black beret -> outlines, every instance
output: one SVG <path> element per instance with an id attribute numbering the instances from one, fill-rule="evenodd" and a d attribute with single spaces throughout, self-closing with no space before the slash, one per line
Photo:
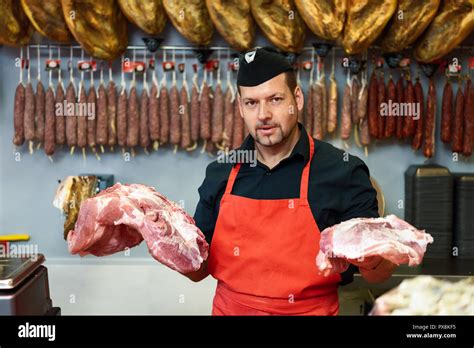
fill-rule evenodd
<path id="1" fill-rule="evenodd" d="M 265 82 L 282 73 L 294 70 L 289 60 L 282 54 L 272 47 L 264 47 L 256 49 L 243 53 L 239 58 L 239 68 L 237 78 L 237 86 L 256 86 Z"/>

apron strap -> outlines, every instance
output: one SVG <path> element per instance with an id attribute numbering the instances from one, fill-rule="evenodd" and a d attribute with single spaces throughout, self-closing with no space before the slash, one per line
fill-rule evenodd
<path id="1" fill-rule="evenodd" d="M 309 179 L 310 167 L 311 163 L 314 153 L 314 141 L 312 137 L 307 133 L 308 137 L 310 150 L 309 153 L 309 159 L 304 168 L 303 171 L 301 179 L 300 190 L 300 199 L 305 200 L 307 200 L 308 194 Z"/>
<path id="2" fill-rule="evenodd" d="M 230 174 L 228 178 L 228 180 L 225 191 L 225 194 L 230 194 L 231 192 L 236 178 L 241 166 L 241 163 L 237 163 L 232 169 Z"/>

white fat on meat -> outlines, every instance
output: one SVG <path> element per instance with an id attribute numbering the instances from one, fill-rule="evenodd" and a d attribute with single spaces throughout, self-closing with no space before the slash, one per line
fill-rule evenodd
<path id="1" fill-rule="evenodd" d="M 373 256 L 380 256 L 398 265 L 403 264 L 415 266 L 421 263 L 428 244 L 433 242 L 433 237 L 423 230 L 417 229 L 405 221 L 393 215 L 381 218 L 355 218 L 330 227 L 321 232 L 320 249 L 316 259 L 316 264 L 319 272 L 326 276 L 336 273 L 343 273 L 349 266 L 347 259 L 361 260 Z"/>

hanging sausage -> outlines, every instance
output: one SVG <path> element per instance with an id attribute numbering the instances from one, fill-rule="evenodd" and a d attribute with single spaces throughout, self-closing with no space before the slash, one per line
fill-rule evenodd
<path id="1" fill-rule="evenodd" d="M 25 97 L 24 120 L 24 132 L 25 140 L 28 141 L 30 155 L 33 153 L 33 142 L 35 138 L 35 95 L 33 87 L 31 80 L 30 69 L 30 62 L 29 45 L 27 48 L 27 60 L 28 64 L 27 69 L 27 84 L 25 88 Z"/>
<path id="2" fill-rule="evenodd" d="M 143 76 L 143 87 L 140 98 L 140 105 L 139 109 L 140 114 L 139 119 L 139 127 L 140 147 L 142 147 L 145 153 L 148 154 L 148 147 L 150 144 L 149 119 L 149 112 L 148 108 L 149 102 L 149 89 L 147 81 L 147 71 L 144 67 Z M 144 51 L 144 63 L 147 59 L 146 56 L 146 48 Z"/>
<path id="3" fill-rule="evenodd" d="M 177 87 L 176 74 L 175 68 L 172 72 L 172 85 L 170 91 L 170 142 L 174 147 L 174 153 L 176 153 L 181 140 L 181 120 L 180 107 L 179 92 Z M 173 49 L 173 62 L 175 62 L 175 53 Z"/>
<path id="4" fill-rule="evenodd" d="M 14 132 L 13 145 L 20 146 L 24 144 L 25 137 L 24 134 L 24 121 L 25 99 L 25 87 L 23 81 L 23 69 L 24 63 L 23 54 L 23 50 L 24 49 L 20 48 L 20 62 L 21 60 L 20 69 L 20 78 L 15 92 L 14 103 L 13 117 L 14 125 Z"/>
<path id="5" fill-rule="evenodd" d="M 156 71 L 158 66 L 156 62 L 155 53 L 153 53 L 153 60 L 154 64 L 153 67 L 152 86 L 150 92 L 149 102 L 148 109 L 149 114 L 148 118 L 149 120 L 149 128 L 150 140 L 153 144 L 154 151 L 158 151 L 160 136 L 160 120 L 159 89 L 159 85 Z"/>
<path id="6" fill-rule="evenodd" d="M 44 146 L 44 152 L 52 162 L 51 156 L 55 153 L 56 148 L 55 125 L 56 120 L 55 109 L 55 100 L 54 89 L 52 81 L 52 68 L 49 71 L 49 82 L 45 97 L 45 123 Z M 49 60 L 53 59 L 52 58 L 52 52 L 50 47 L 49 50 Z"/>
<path id="7" fill-rule="evenodd" d="M 77 145 L 81 150 L 83 156 L 84 162 L 86 159 L 86 148 L 88 143 L 87 140 L 87 105 L 87 98 L 85 89 L 84 78 L 84 72 L 82 69 L 80 75 L 80 80 L 78 88 L 78 108 L 84 112 L 84 114 L 77 114 Z M 82 62 L 84 59 L 84 50 L 83 49 L 81 55 Z"/>
<path id="8" fill-rule="evenodd" d="M 182 118 L 181 119 L 181 136 L 180 147 L 186 150 L 191 147 L 192 143 L 191 134 L 191 119 L 189 99 L 189 91 L 186 76 L 186 69 L 185 54 L 183 50 L 183 60 L 182 81 L 182 85 L 179 98 L 180 108 Z"/>
<path id="9" fill-rule="evenodd" d="M 35 131 L 35 139 L 38 143 L 37 149 L 41 147 L 44 142 L 45 126 L 45 92 L 44 87 L 41 81 L 41 71 L 40 50 L 38 45 L 37 48 L 37 68 L 38 72 L 37 79 L 36 91 L 35 100 L 35 113 L 36 111 L 35 122 L 36 126 Z"/>

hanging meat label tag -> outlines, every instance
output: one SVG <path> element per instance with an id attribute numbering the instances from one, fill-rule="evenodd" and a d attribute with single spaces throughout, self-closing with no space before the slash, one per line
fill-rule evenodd
<path id="1" fill-rule="evenodd" d="M 56 70 L 60 68 L 60 66 L 61 60 L 46 60 L 45 63 L 45 70 L 47 71 L 52 70 Z"/>
<path id="2" fill-rule="evenodd" d="M 96 71 L 96 67 L 97 67 L 96 61 L 79 61 L 78 64 L 78 70 L 81 71 Z"/>

